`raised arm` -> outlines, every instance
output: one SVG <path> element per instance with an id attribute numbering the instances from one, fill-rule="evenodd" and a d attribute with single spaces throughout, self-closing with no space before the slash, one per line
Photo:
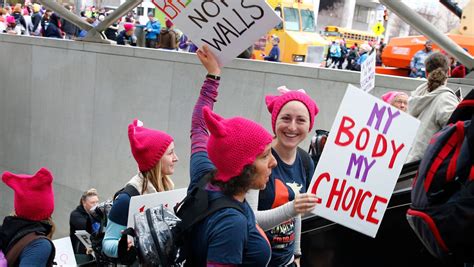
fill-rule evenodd
<path id="1" fill-rule="evenodd" d="M 198 98 L 193 110 L 191 126 L 191 154 L 190 173 L 191 181 L 188 190 L 191 190 L 198 180 L 210 171 L 215 168 L 208 158 L 207 153 L 207 143 L 209 136 L 202 112 L 203 107 L 206 106 L 213 109 L 213 105 L 217 100 L 217 91 L 219 84 L 219 79 L 206 77 Z M 197 55 L 201 62 L 208 72 L 208 76 L 219 77 L 220 73 L 220 69 L 214 56 L 205 45 L 203 48 L 197 51 Z"/>

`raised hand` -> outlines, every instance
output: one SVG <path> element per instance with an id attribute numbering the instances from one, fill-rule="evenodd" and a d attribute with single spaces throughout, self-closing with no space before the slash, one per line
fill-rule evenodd
<path id="1" fill-rule="evenodd" d="M 209 74 L 220 76 L 221 70 L 215 57 L 211 50 L 209 49 L 207 45 L 204 45 L 203 47 L 197 50 L 197 55 L 203 66 L 205 67 Z"/>

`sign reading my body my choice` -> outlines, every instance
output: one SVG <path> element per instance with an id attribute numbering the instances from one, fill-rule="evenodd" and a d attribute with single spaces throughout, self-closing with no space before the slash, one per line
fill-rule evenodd
<path id="1" fill-rule="evenodd" d="M 318 215 L 370 236 L 375 237 L 385 211 L 400 173 L 418 129 L 419 121 L 405 113 L 369 94 L 353 86 L 349 85 L 336 117 L 313 177 L 308 191 L 316 194 L 321 200 L 313 212 Z"/>
<path id="2" fill-rule="evenodd" d="M 151 0 L 159 10 L 163 12 L 168 19 L 172 20 L 176 27 L 189 37 L 191 41 L 199 47 L 207 44 L 217 58 L 218 62 L 222 66 L 229 62 L 250 46 L 273 27 L 281 22 L 280 18 L 268 5 L 264 0 L 214 0 L 210 1 L 198 0 Z"/>

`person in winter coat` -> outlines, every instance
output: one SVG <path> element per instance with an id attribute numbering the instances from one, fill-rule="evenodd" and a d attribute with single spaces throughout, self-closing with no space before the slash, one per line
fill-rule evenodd
<path id="1" fill-rule="evenodd" d="M 26 22 L 22 14 L 22 11 L 21 4 L 16 4 L 11 15 L 15 18 L 16 24 L 21 27 L 21 34 L 23 34 L 26 30 L 27 27 Z"/>
<path id="2" fill-rule="evenodd" d="M 272 49 L 270 50 L 270 54 L 267 56 L 265 56 L 262 52 L 263 59 L 266 61 L 280 62 L 280 51 L 279 44 L 280 40 L 278 36 L 272 36 Z"/>
<path id="3" fill-rule="evenodd" d="M 2 31 L 5 33 L 15 35 L 21 35 L 21 26 L 16 24 L 15 18 L 12 16 L 7 16 L 6 21 L 6 28 Z"/>
<path id="4" fill-rule="evenodd" d="M 130 179 L 126 184 L 133 186 L 140 195 L 155 193 L 174 189 L 174 184 L 170 177 L 174 172 L 178 159 L 174 149 L 174 142 L 172 137 L 164 132 L 149 128 L 145 128 L 140 120 L 135 120 L 128 127 L 128 135 L 132 154 L 138 165 L 139 172 Z M 126 264 L 130 264 L 136 260 L 137 253 L 136 249 L 127 239 L 127 235 L 122 235 L 122 231 L 127 229 L 128 213 L 131 196 L 127 192 L 122 192 L 115 198 L 109 214 L 104 238 L 102 242 L 104 254 L 112 258 L 118 258 L 121 263 Z"/>
<path id="5" fill-rule="evenodd" d="M 412 147 L 406 162 L 413 162 L 421 159 L 428 145 L 429 141 L 433 135 L 446 125 L 447 121 L 458 104 L 459 100 L 452 89 L 446 86 L 448 76 L 449 68 L 448 58 L 441 53 L 436 52 L 427 57 L 425 62 L 426 72 L 428 81 L 419 86 L 411 95 L 408 102 L 408 107 L 409 114 L 420 120 L 420 125 Z"/>
<path id="6" fill-rule="evenodd" d="M 40 12 L 41 7 L 39 4 L 35 3 L 34 5 L 33 3 L 33 14 L 31 17 L 32 25 L 32 29 L 30 30 L 30 34 L 34 36 L 41 36 L 41 24 L 42 16 Z"/>
<path id="7" fill-rule="evenodd" d="M 137 44 L 137 38 L 134 33 L 134 29 L 135 29 L 134 25 L 131 23 L 125 23 L 124 26 L 124 30 L 123 30 L 117 35 L 116 39 L 117 45 L 125 45 L 136 46 Z"/>
<path id="8" fill-rule="evenodd" d="M 53 176 L 47 168 L 41 168 L 35 175 L 22 174 L 16 174 L 9 172 L 2 173 L 2 181 L 14 191 L 14 215 L 8 216 L 4 218 L 3 223 L 0 227 L 0 247 L 2 251 L 6 256 L 9 266 L 52 266 L 55 254 L 55 247 L 51 240 L 55 228 L 51 218 L 54 208 Z"/>
<path id="9" fill-rule="evenodd" d="M 381 97 L 383 101 L 405 112 L 407 112 L 408 108 L 408 98 L 409 98 L 407 94 L 403 92 L 393 91 L 391 91 L 386 93 Z"/>
<path id="10" fill-rule="evenodd" d="M 94 224 L 89 214 L 90 209 L 96 205 L 99 200 L 98 195 L 96 189 L 92 188 L 83 193 L 81 197 L 79 205 L 71 212 L 69 221 L 70 231 L 70 236 L 72 244 L 73 249 L 75 254 L 87 254 L 86 248 L 80 241 L 74 233 L 78 230 L 85 230 L 87 231 L 90 227 L 94 228 Z M 90 229 L 93 231 L 98 230 L 98 226 L 96 226 L 96 229 Z M 89 259 L 92 260 L 92 258 Z"/>
<path id="11" fill-rule="evenodd" d="M 204 46 L 202 50 L 198 50 L 197 55 L 208 72 L 192 114 L 191 135 L 191 155 L 190 164 L 191 182 L 188 188 L 189 191 L 204 178 L 207 182 L 205 187 L 210 200 L 226 198 L 242 208 L 243 213 L 233 208 L 224 208 L 217 211 L 200 222 L 192 229 L 190 258 L 193 259 L 193 266 L 267 266 L 271 253 L 270 245 L 263 232 L 256 222 L 255 216 L 251 208 L 245 199 L 246 192 L 250 189 L 263 189 L 269 177 L 272 168 L 276 167 L 276 161 L 271 152 L 272 137 L 268 131 L 260 125 L 243 117 L 223 118 L 212 111 L 214 103 L 217 99 L 217 88 L 219 84 L 220 69 L 216 59 L 208 47 Z"/>
<path id="12" fill-rule="evenodd" d="M 158 47 L 162 49 L 173 50 L 177 50 L 177 40 L 178 40 L 176 31 L 173 30 L 173 24 L 170 20 L 166 20 L 166 28 L 165 28 L 161 30 L 159 39 L 159 43 Z"/>
<path id="13" fill-rule="evenodd" d="M 144 30 L 146 33 L 145 39 L 145 43 L 146 47 L 151 48 L 157 48 L 157 41 L 160 33 L 161 27 L 160 23 L 154 16 L 153 12 L 150 12 L 148 15 L 149 20 L 146 24 Z"/>

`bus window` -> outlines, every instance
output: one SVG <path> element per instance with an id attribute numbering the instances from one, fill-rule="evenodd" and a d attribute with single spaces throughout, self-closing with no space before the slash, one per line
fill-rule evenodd
<path id="1" fill-rule="evenodd" d="M 285 7 L 284 9 L 284 13 L 285 29 L 291 31 L 299 31 L 300 29 L 299 17 L 299 13 L 297 9 L 293 8 L 289 8 Z"/>
<path id="2" fill-rule="evenodd" d="M 280 6 L 278 6 L 275 8 L 275 12 L 281 19 L 282 17 L 282 11 Z M 282 30 L 283 28 L 283 22 L 280 22 L 279 24 L 274 27 L 277 30 Z"/>
<path id="3" fill-rule="evenodd" d="M 301 10 L 301 14 L 303 30 L 305 32 L 315 32 L 314 16 L 314 12 L 308 9 L 304 9 L 306 10 Z"/>

